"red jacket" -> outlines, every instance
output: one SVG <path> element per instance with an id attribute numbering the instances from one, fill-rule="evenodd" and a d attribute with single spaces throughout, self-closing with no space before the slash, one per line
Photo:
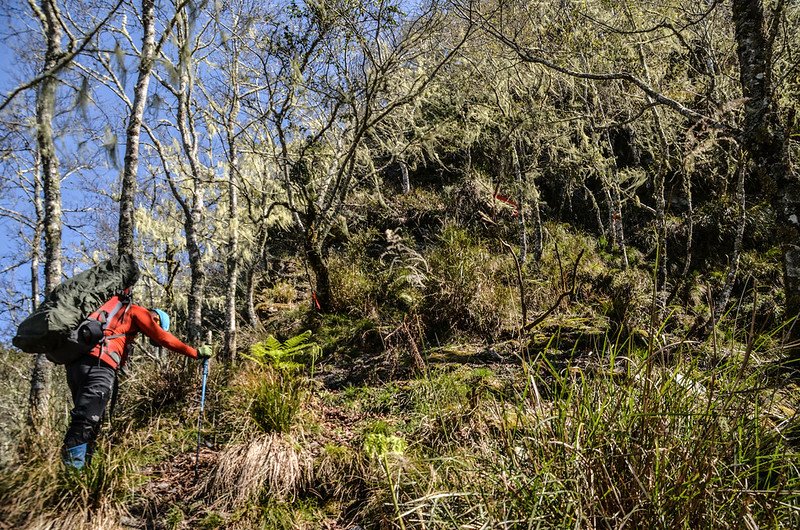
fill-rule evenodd
<path id="1" fill-rule="evenodd" d="M 115 369 L 125 364 L 130 349 L 139 332 L 143 333 L 158 345 L 193 358 L 197 358 L 197 350 L 187 345 L 170 333 L 162 329 L 157 321 L 147 308 L 133 304 L 123 304 L 119 311 L 112 315 L 114 310 L 120 302 L 119 298 L 115 296 L 90 317 L 97 318 L 104 314 L 112 317 L 106 326 L 104 333 L 106 338 L 92 350 L 88 354 L 100 359 Z"/>

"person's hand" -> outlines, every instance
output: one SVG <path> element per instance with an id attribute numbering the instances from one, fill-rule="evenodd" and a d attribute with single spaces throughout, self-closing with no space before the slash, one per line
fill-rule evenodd
<path id="1" fill-rule="evenodd" d="M 197 358 L 203 360 L 208 359 L 214 356 L 213 348 L 208 344 L 204 344 L 197 349 Z"/>

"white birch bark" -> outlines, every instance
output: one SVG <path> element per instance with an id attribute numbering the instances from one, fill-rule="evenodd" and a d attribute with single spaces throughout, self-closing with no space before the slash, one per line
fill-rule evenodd
<path id="1" fill-rule="evenodd" d="M 120 204 L 118 254 L 132 253 L 134 248 L 134 204 L 137 185 L 137 178 L 141 127 L 146 104 L 151 73 L 155 57 L 155 0 L 142 0 L 142 27 L 143 33 L 141 54 L 136 85 L 135 84 L 133 104 L 129 118 L 126 133 L 126 148 L 121 186 Z"/>

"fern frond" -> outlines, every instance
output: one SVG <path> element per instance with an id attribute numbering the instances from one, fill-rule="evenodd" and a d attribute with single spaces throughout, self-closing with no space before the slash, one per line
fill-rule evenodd
<path id="1" fill-rule="evenodd" d="M 295 349 L 301 346 L 308 346 L 307 342 L 313 333 L 309 330 L 308 330 L 294 337 L 287 339 L 283 344 L 283 349 L 288 350 Z"/>
<path id="2" fill-rule="evenodd" d="M 269 351 L 274 351 L 283 349 L 281 342 L 272 335 L 269 335 L 262 343 L 265 348 Z"/>
<path id="3" fill-rule="evenodd" d="M 304 368 L 303 362 L 310 361 L 312 373 L 316 359 L 321 353 L 321 348 L 317 343 L 308 341 L 313 332 L 309 330 L 291 338 L 282 343 L 271 334 L 262 341 L 251 346 L 249 355 L 242 356 L 264 366 L 269 365 L 286 372 L 298 371 Z M 301 354 L 305 358 L 300 358 Z"/>

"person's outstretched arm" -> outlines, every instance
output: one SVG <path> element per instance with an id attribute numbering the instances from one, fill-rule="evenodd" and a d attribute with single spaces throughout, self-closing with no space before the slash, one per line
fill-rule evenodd
<path id="1" fill-rule="evenodd" d="M 197 350 L 187 345 L 170 333 L 164 330 L 156 323 L 149 310 L 140 306 L 132 305 L 129 311 L 133 322 L 137 328 L 155 343 L 168 349 L 195 359 L 198 357 Z"/>

